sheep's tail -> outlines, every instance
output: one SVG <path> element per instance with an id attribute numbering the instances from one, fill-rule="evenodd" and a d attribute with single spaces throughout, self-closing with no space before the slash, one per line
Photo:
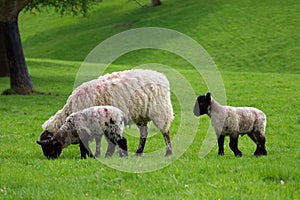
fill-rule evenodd
<path id="1" fill-rule="evenodd" d="M 65 120 L 71 113 L 71 106 L 73 105 L 67 102 L 66 104 L 61 110 L 57 111 L 55 115 L 50 117 L 47 121 L 46 120 L 42 126 L 42 127 L 44 131 L 46 130 L 52 133 L 56 133 L 57 131 L 62 125 Z"/>

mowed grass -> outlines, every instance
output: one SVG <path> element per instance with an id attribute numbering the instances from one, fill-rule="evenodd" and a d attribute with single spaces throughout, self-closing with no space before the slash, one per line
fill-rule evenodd
<path id="1" fill-rule="evenodd" d="M 278 1 L 213 1 L 209 2 L 196 0 L 184 1 L 163 1 L 164 5 L 158 8 L 141 8 L 132 1 L 105 1 L 91 11 L 89 18 L 61 16 L 50 11 L 33 16 L 27 13 L 20 16 L 20 26 L 24 48 L 31 77 L 36 89 L 45 94 L 26 96 L 0 96 L 0 199 L 179 199 L 300 199 L 300 194 L 300 153 L 299 144 L 300 118 L 300 98 L 299 25 L 299 2 L 290 0 L 284 2 Z M 81 160 L 78 145 L 72 145 L 65 149 L 58 160 L 47 160 L 36 142 L 42 130 L 40 125 L 63 106 L 72 90 L 77 71 L 82 61 L 93 48 L 106 38 L 127 29 L 146 26 L 156 26 L 174 29 L 190 36 L 204 47 L 212 57 L 220 70 L 225 86 L 228 105 L 239 106 L 254 106 L 264 111 L 268 119 L 266 132 L 268 156 L 259 158 L 252 156 L 256 145 L 246 136 L 239 138 L 239 147 L 244 155 L 240 158 L 235 157 L 228 146 L 229 140 L 225 139 L 225 155 L 221 157 L 217 155 L 217 146 L 204 158 L 200 160 L 199 153 L 209 125 L 209 119 L 206 115 L 199 119 L 199 127 L 194 127 L 197 133 L 190 146 L 181 157 L 162 169 L 145 173 L 130 173 L 117 170 L 104 164 L 104 162 L 124 163 L 130 165 L 147 163 L 152 164 L 146 156 L 140 158 L 130 155 L 128 159 L 120 159 L 117 155 L 110 159 L 91 159 Z M 134 67 L 147 63 L 161 63 L 172 67 L 189 81 L 196 94 L 207 93 L 207 86 L 191 65 L 178 56 L 161 50 L 140 50 L 121 56 L 107 71 L 117 71 Z M 190 112 L 190 119 L 196 119 L 192 112 L 193 105 L 187 110 L 181 110 L 181 105 L 176 95 L 172 94 L 175 119 L 171 127 L 172 139 L 178 134 L 190 134 L 190 132 L 178 133 L 182 120 L 180 116 L 185 112 Z M 147 140 L 145 152 L 150 153 L 164 147 L 162 135 L 158 133 Z M 134 152 L 138 144 L 136 126 L 125 129 L 128 142 L 129 151 Z M 0 90 L 9 88 L 9 79 L 0 78 Z M 150 4 L 145 0 L 140 3 Z M 179 151 L 175 144 L 174 151 Z M 165 158 L 162 153 L 159 158 Z"/>

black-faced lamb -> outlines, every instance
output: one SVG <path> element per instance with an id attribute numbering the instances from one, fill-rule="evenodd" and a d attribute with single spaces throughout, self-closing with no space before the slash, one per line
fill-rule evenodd
<path id="1" fill-rule="evenodd" d="M 174 117 L 173 114 L 173 110 L 170 98 L 170 89 L 168 80 L 163 74 L 155 71 L 149 70 L 135 69 L 131 70 L 116 72 L 102 76 L 97 79 L 89 81 L 77 87 L 69 97 L 64 107 L 60 110 L 43 124 L 43 132 L 40 137 L 40 140 L 44 140 L 54 135 L 61 126 L 64 120 L 72 113 L 92 106 L 107 105 L 115 106 L 123 111 L 126 115 L 129 122 L 127 123 L 135 123 L 138 127 L 140 131 L 140 139 L 136 154 L 139 155 L 143 153 L 148 133 L 147 123 L 152 121 L 157 128 L 162 132 L 166 146 L 166 155 L 170 155 L 172 152 L 169 129 L 171 123 Z"/>
<path id="2" fill-rule="evenodd" d="M 102 136 L 104 135 L 108 142 L 108 148 L 106 153 L 106 157 L 112 156 L 114 152 L 115 146 L 118 146 L 119 152 L 120 157 L 128 156 L 127 149 L 127 145 L 126 138 L 122 135 L 123 131 L 126 121 L 126 115 L 119 109 L 115 107 L 109 106 L 95 106 L 74 113 L 69 116 L 58 130 L 56 134 L 50 139 L 37 141 L 37 143 L 41 145 L 44 155 L 48 158 L 57 158 L 61 153 L 63 148 L 64 148 L 71 144 L 80 144 L 81 158 L 86 158 L 86 154 L 90 157 L 94 157 L 91 151 L 89 146 L 89 142 L 95 138 L 96 142 L 96 151 L 95 156 L 98 157 L 100 156 L 100 145 Z"/>
<path id="3" fill-rule="evenodd" d="M 225 136 L 230 136 L 230 141 L 229 146 L 236 156 L 242 156 L 242 152 L 238 148 L 238 136 L 246 134 L 256 143 L 257 147 L 255 153 L 253 154 L 257 156 L 262 155 L 268 155 L 265 146 L 265 141 L 266 115 L 262 111 L 252 107 L 238 107 L 224 106 L 220 105 L 217 101 L 212 98 L 210 93 L 199 95 L 195 103 L 194 110 L 194 115 L 198 116 L 206 114 L 211 118 L 211 123 L 215 130 L 218 138 L 218 148 L 219 146 L 218 155 L 224 155 L 224 140 Z"/>

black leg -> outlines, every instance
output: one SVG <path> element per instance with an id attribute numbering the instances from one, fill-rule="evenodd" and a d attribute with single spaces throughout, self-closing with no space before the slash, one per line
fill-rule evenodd
<path id="1" fill-rule="evenodd" d="M 89 147 L 89 142 L 87 138 L 83 138 L 83 136 L 80 141 L 80 148 L 81 154 L 81 158 L 84 158 L 85 160 L 86 156 L 87 154 L 90 157 L 94 157 L 94 156 Z"/>
<path id="2" fill-rule="evenodd" d="M 239 152 L 238 145 L 238 135 L 234 136 L 230 136 L 230 141 L 229 145 L 232 151 L 234 152 L 235 156 L 242 156 L 242 152 L 240 150 Z"/>
<path id="3" fill-rule="evenodd" d="M 256 136 L 255 138 L 255 134 L 252 132 L 253 133 L 249 133 L 248 135 L 251 139 L 256 145 L 257 146 L 255 151 L 254 154 L 256 156 L 260 155 L 260 151 L 261 147 L 258 142 Z"/>
<path id="4" fill-rule="evenodd" d="M 113 143 L 107 138 L 108 145 L 106 153 L 105 158 L 107 158 L 111 157 L 114 153 L 116 144 Z"/>
<path id="5" fill-rule="evenodd" d="M 163 135 L 165 140 L 166 148 L 166 152 L 165 156 L 168 156 L 172 154 L 172 148 L 170 139 L 170 135 L 169 131 L 165 133 L 163 133 Z"/>
<path id="6" fill-rule="evenodd" d="M 224 135 L 220 135 L 218 139 L 218 144 L 219 150 L 218 151 L 218 155 L 223 156 L 224 154 L 224 140 L 225 136 Z"/>
<path id="7" fill-rule="evenodd" d="M 148 133 L 148 129 L 147 125 L 138 125 L 138 127 L 140 131 L 140 139 L 138 149 L 137 148 L 136 155 L 138 156 L 142 155 L 142 154 L 144 150 L 145 145 Z"/>
<path id="8" fill-rule="evenodd" d="M 267 152 L 265 146 L 265 136 L 260 134 L 261 133 L 251 133 L 247 135 L 254 141 L 255 144 L 256 142 L 257 147 L 254 153 L 255 156 L 266 155 L 267 155 Z"/>
<path id="9" fill-rule="evenodd" d="M 80 145 L 81 159 L 86 159 L 86 156 L 87 152 L 85 147 L 83 143 L 80 141 Z"/>
<path id="10" fill-rule="evenodd" d="M 122 157 L 128 157 L 127 141 L 125 137 L 124 137 L 117 142 L 119 151 L 119 156 Z"/>
<path id="11" fill-rule="evenodd" d="M 261 135 L 259 139 L 260 147 L 261 145 L 260 151 L 260 155 L 267 155 L 267 151 L 265 145 L 265 140 L 266 140 L 264 135 Z"/>

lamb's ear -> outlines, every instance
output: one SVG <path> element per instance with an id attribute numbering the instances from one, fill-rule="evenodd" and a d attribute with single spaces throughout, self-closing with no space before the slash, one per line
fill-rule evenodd
<path id="1" fill-rule="evenodd" d="M 45 141 L 36 141 L 37 143 L 38 144 L 42 146 L 45 144 Z"/>
<path id="2" fill-rule="evenodd" d="M 211 101 L 211 93 L 209 91 L 206 95 L 206 101 L 209 105 Z"/>
<path id="3" fill-rule="evenodd" d="M 200 115 L 199 101 L 199 97 L 198 97 L 195 103 L 193 112 L 195 116 L 199 117 Z"/>

